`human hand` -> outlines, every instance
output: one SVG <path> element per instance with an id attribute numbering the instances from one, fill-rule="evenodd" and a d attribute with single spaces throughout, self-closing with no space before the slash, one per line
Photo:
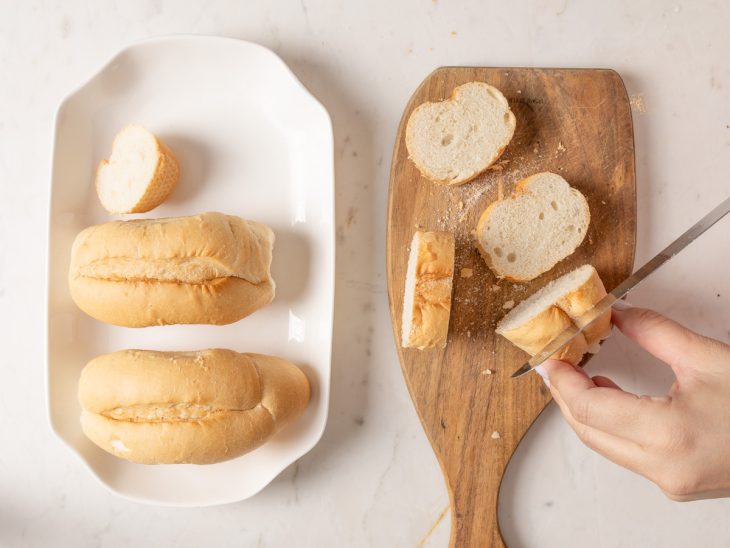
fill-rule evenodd
<path id="1" fill-rule="evenodd" d="M 638 396 L 624 391 L 608 378 L 601 376 L 590 377 L 581 369 L 557 360 L 547 360 L 538 371 L 549 378 L 546 383 L 566 420 L 586 445 L 615 463 L 644 476 L 657 484 L 668 497 L 677 501 L 683 501 L 730 496 L 730 345 L 702 336 L 651 310 L 630 308 L 621 311 L 613 310 L 613 322 L 624 334 L 672 368 L 676 378 L 666 397 Z"/>

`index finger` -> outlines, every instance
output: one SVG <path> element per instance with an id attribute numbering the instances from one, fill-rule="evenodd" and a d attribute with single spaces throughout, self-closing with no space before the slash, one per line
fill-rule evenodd
<path id="1" fill-rule="evenodd" d="M 574 419 L 582 424 L 618 437 L 633 441 L 643 446 L 648 440 L 653 439 L 664 426 L 670 400 L 666 398 L 640 397 L 617 388 L 606 386 L 599 386 L 580 369 L 561 361 L 548 360 L 542 364 L 549 376 L 551 388 L 557 391 Z"/>

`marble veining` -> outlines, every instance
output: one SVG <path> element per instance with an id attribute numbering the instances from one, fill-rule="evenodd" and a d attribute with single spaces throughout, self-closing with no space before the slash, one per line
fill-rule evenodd
<path id="1" fill-rule="evenodd" d="M 611 67 L 623 76 L 631 99 L 636 141 L 638 212 L 637 263 L 646 259 L 727 195 L 730 166 L 730 74 L 728 67 L 730 5 L 720 2 L 654 2 L 650 0 L 591 2 L 548 0 L 520 3 L 465 1 L 352 2 L 319 0 L 293 2 L 173 1 L 88 1 L 0 3 L 0 297 L 4 377 L 0 391 L 0 494 L 0 546 L 138 546 L 380 547 L 447 546 L 449 533 L 448 497 L 440 472 L 411 404 L 398 366 L 388 314 L 385 279 L 385 216 L 389 164 L 396 127 L 410 94 L 429 72 L 440 65 Z M 337 255 L 331 410 L 327 429 L 319 445 L 249 501 L 214 508 L 174 509 L 139 505 L 108 494 L 48 429 L 43 390 L 43 329 L 46 223 L 53 117 L 59 102 L 121 48 L 142 38 L 169 33 L 215 34 L 255 41 L 276 51 L 331 113 L 335 136 Z M 501 490 L 500 522 L 505 539 L 512 547 L 726 546 L 730 544 L 730 500 L 677 504 L 664 499 L 656 487 L 584 449 L 551 405 L 528 434 L 510 465 Z M 707 335 L 730 340 L 730 279 L 726 276 L 728 221 L 724 221 L 630 296 L 633 304 L 653 306 Z M 666 368 L 616 334 L 590 365 L 592 372 L 610 375 L 625 388 L 649 394 L 664 390 L 672 380 Z"/>

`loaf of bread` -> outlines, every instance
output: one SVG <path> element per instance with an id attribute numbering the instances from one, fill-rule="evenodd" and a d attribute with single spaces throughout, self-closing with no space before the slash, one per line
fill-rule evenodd
<path id="1" fill-rule="evenodd" d="M 72 246 L 69 280 L 71 297 L 82 310 L 98 320 L 119 326 L 134 327 L 171 324 L 228 324 L 239 320 L 270 302 L 274 296 L 275 286 L 270 274 L 274 234 L 266 225 L 219 213 L 210 212 L 190 217 L 112 222 L 89 227 L 78 234 Z"/>
<path id="2" fill-rule="evenodd" d="M 496 332 L 529 354 L 534 355 L 542 350 L 561 333 L 572 324 L 580 328 L 579 318 L 606 295 L 606 290 L 595 268 L 591 265 L 584 265 L 553 281 L 514 307 L 497 325 Z M 558 354 L 552 357 L 577 365 L 586 351 L 594 352 L 598 351 L 598 343 L 610 335 L 611 325 L 611 312 L 607 311 L 591 324 Z"/>
<path id="3" fill-rule="evenodd" d="M 405 284 L 402 323 L 402 346 L 419 348 L 444 347 L 447 340 L 451 303 L 452 284 L 454 269 L 455 244 L 453 234 L 446 232 L 425 232 L 417 231 L 412 239 Z"/>
<path id="4" fill-rule="evenodd" d="M 102 160 L 99 165 L 96 178 L 96 188 L 102 206 L 111 213 L 131 213 L 146 212 L 160 205 L 174 189 L 179 179 L 179 164 L 172 151 L 150 132 L 140 125 L 128 125 L 115 136 L 109 160 Z"/>
<path id="5" fill-rule="evenodd" d="M 574 252 L 584 239 L 590 222 L 590 211 L 585 197 L 557 174 L 546 172 L 528 177 L 517 184 L 512 196 L 495 202 L 488 206 L 481 216 L 476 229 L 477 247 L 489 267 L 497 277 L 517 281 L 528 281 L 551 269 L 558 262 Z"/>
<path id="6" fill-rule="evenodd" d="M 427 102 L 414 109 L 407 122 L 405 139 L 409 156 L 424 177 L 441 184 L 456 185 L 470 181 L 483 172 L 499 158 L 512 138 L 516 125 L 515 118 L 504 95 L 494 87 L 482 82 L 470 82 L 454 88 L 451 98 L 440 102 Z"/>
<path id="7" fill-rule="evenodd" d="M 90 361 L 82 371 L 78 388 L 78 397 L 82 408 L 81 423 L 84 434 L 99 447 L 116 456 L 136 463 L 151 464 L 171 464 L 178 463 L 209 464 L 235 458 L 260 446 L 283 426 L 302 414 L 310 398 L 309 383 L 302 371 L 286 360 L 258 354 L 245 354 L 223 349 L 213 349 L 191 352 L 161 352 L 142 350 L 125 350 L 100 356 Z"/>

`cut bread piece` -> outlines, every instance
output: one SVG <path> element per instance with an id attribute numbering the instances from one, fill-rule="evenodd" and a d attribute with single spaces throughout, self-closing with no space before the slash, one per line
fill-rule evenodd
<path id="1" fill-rule="evenodd" d="M 509 340 L 530 355 L 535 355 L 572 324 L 582 327 L 579 318 L 607 294 L 603 284 L 593 265 L 584 265 L 551 282 L 513 308 L 497 325 L 496 332 Z M 611 314 L 608 310 L 558 354 L 552 357 L 577 365 L 586 351 L 597 352 L 599 342 L 610 335 L 611 325 Z"/>
<path id="2" fill-rule="evenodd" d="M 498 159 L 512 138 L 516 125 L 516 120 L 505 97 L 498 89 L 483 82 L 470 82 L 455 88 L 450 99 L 439 102 L 428 102 L 420 105 L 411 113 L 406 126 L 406 145 L 410 158 L 424 177 L 441 184 L 456 185 L 470 181 L 484 171 Z"/>
<path id="3" fill-rule="evenodd" d="M 451 304 L 452 282 L 454 271 L 455 243 L 453 234 L 446 232 L 428 232 L 416 231 L 412 240 L 405 285 L 402 324 L 402 346 L 419 348 L 444 347 L 447 339 Z"/>
<path id="4" fill-rule="evenodd" d="M 497 277 L 517 281 L 528 281 L 551 269 L 557 263 L 574 252 L 584 239 L 590 223 L 590 212 L 586 199 L 579 191 L 571 187 L 560 175 L 544 172 L 528 177 L 518 183 L 511 197 L 494 202 L 482 213 L 476 229 L 477 246 L 487 264 Z"/>
<path id="5" fill-rule="evenodd" d="M 179 164 L 173 153 L 156 137 L 141 125 L 129 125 L 120 131 L 115 138 L 109 160 L 102 160 L 97 170 L 96 187 L 102 206 L 111 213 L 137 213 L 149 211 L 162 203 L 174 189 L 179 177 Z"/>

